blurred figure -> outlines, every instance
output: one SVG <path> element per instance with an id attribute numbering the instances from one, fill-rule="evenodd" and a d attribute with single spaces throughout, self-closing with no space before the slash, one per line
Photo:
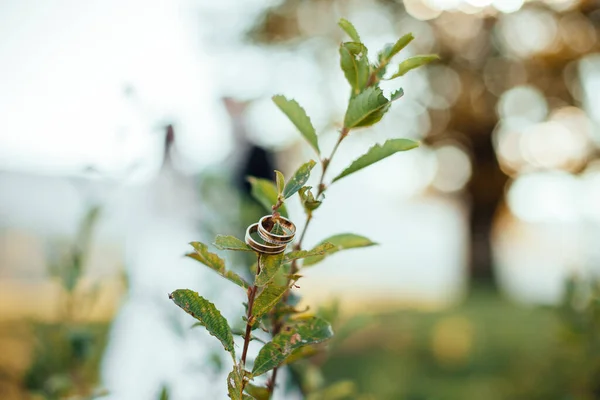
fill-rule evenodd
<path id="1" fill-rule="evenodd" d="M 115 321 L 103 369 L 106 385 L 112 399 L 155 399 L 165 384 L 169 389 L 169 394 L 176 399 L 192 399 L 200 392 L 207 398 L 219 398 L 225 396 L 224 385 L 214 385 L 214 380 L 225 382 L 225 376 L 210 361 L 220 348 L 218 341 L 198 330 L 189 330 L 194 321 L 187 315 L 179 311 L 167 298 L 167 294 L 178 288 L 189 288 L 211 298 L 221 298 L 226 302 L 218 306 L 223 310 L 232 309 L 229 298 L 233 295 L 216 274 L 182 257 L 189 250 L 188 243 L 193 240 L 198 240 L 197 223 L 201 218 L 195 178 L 183 175 L 173 167 L 173 150 L 176 136 L 172 124 L 165 128 L 165 144 L 163 164 L 157 177 L 146 184 L 132 190 L 128 203 L 128 227 L 125 258 L 131 288 L 128 300 Z"/>

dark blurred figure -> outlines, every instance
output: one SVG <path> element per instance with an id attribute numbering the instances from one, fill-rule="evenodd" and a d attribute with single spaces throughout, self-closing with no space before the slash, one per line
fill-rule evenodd
<path id="1" fill-rule="evenodd" d="M 223 100 L 232 122 L 233 126 L 233 132 L 236 143 L 237 151 L 239 155 L 231 159 L 240 160 L 236 167 L 234 182 L 235 186 L 250 198 L 251 187 L 247 179 L 248 176 L 273 180 L 275 165 L 273 152 L 253 143 L 249 140 L 244 120 L 244 113 L 249 103 L 236 100 L 232 98 L 224 98 Z"/>

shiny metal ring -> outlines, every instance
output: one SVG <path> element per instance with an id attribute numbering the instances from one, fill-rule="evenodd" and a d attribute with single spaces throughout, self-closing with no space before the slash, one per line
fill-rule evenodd
<path id="1" fill-rule="evenodd" d="M 263 244 L 259 243 L 251 237 L 251 234 L 258 231 L 258 223 L 254 223 L 247 228 L 245 237 L 245 241 L 251 248 L 257 252 L 264 254 L 278 254 L 284 252 L 286 248 L 286 244 L 279 245 L 269 244 Z"/>
<path id="2" fill-rule="evenodd" d="M 273 220 L 271 215 L 266 215 L 259 220 L 258 225 L 258 233 L 261 238 L 268 243 L 277 244 L 277 245 L 290 243 L 294 239 L 296 231 L 296 227 L 295 224 L 286 218 L 279 216 L 276 221 L 288 232 L 282 235 L 276 234 L 269 231 L 274 224 Z"/>

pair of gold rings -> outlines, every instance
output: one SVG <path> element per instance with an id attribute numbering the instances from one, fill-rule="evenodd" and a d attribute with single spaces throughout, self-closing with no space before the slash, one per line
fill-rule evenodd
<path id="1" fill-rule="evenodd" d="M 293 222 L 281 216 L 275 217 L 268 215 L 261 218 L 258 222 L 251 225 L 246 229 L 245 241 L 252 249 L 259 253 L 266 254 L 278 254 L 284 252 L 288 244 L 294 239 L 296 231 L 296 227 Z M 280 226 L 284 234 L 275 233 L 271 233 L 276 224 Z M 257 242 L 251 235 L 256 232 L 264 243 Z"/>

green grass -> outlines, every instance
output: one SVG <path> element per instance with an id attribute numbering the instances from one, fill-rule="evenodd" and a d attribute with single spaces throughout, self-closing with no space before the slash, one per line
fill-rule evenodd
<path id="1" fill-rule="evenodd" d="M 578 378 L 589 374 L 585 363 L 590 361 L 583 350 L 582 342 L 565 340 L 566 329 L 557 310 L 548 308 L 530 308 L 513 304 L 496 296 L 483 293 L 472 297 L 469 301 L 453 309 L 429 313 L 405 311 L 376 316 L 376 323 L 354 335 L 335 351 L 323 366 L 326 379 L 331 382 L 343 379 L 352 379 L 363 393 L 367 393 L 377 400 L 424 400 L 585 399 L 600 398 L 593 395 L 590 383 Z"/>

